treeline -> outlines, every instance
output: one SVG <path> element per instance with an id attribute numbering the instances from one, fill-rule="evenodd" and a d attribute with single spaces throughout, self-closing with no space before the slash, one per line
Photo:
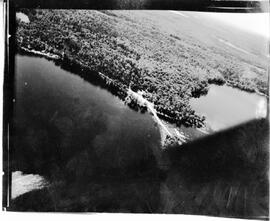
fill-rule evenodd
<path id="1" fill-rule="evenodd" d="M 213 54 L 211 49 L 189 39 L 166 34 L 159 31 L 150 31 L 158 28 L 149 22 L 142 22 L 144 18 L 139 12 L 132 12 L 133 17 L 126 11 L 108 11 L 68 10 L 36 10 L 24 10 L 29 17 L 31 23 L 25 23 L 18 21 L 17 33 L 17 46 L 54 54 L 64 57 L 68 62 L 80 64 L 73 71 L 78 72 L 83 66 L 94 72 L 100 72 L 114 81 L 121 88 L 131 87 L 133 91 L 145 90 L 145 98 L 154 103 L 156 109 L 162 116 L 166 116 L 178 124 L 197 126 L 202 125 L 204 118 L 194 113 L 189 104 L 190 97 L 198 97 L 207 93 L 209 83 L 223 84 L 227 81 L 233 82 L 241 89 L 249 90 L 262 85 L 263 80 L 251 83 L 242 78 L 240 73 L 235 71 L 231 74 L 231 68 L 235 68 L 236 63 L 228 67 L 232 59 Z M 266 92 L 261 87 L 259 91 Z"/>

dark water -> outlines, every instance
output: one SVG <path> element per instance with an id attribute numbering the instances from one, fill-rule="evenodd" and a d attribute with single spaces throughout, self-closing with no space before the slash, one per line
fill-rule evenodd
<path id="1" fill-rule="evenodd" d="M 217 131 L 231 127 L 257 118 L 266 117 L 266 98 L 257 94 L 253 93 L 249 93 L 244 91 L 224 85 L 224 86 L 211 85 L 209 90 L 206 96 L 202 96 L 199 98 L 195 98 L 191 99 L 190 103 L 192 107 L 196 112 L 201 114 L 205 116 L 208 124 L 212 130 Z"/>
<path id="2" fill-rule="evenodd" d="M 111 150 L 120 146 L 126 146 L 131 148 L 159 145 L 159 131 L 149 114 L 141 114 L 132 110 L 116 97 L 104 89 L 93 85 L 79 77 L 57 67 L 54 63 L 43 58 L 32 57 L 16 55 L 16 78 L 15 119 L 19 126 L 23 126 L 25 134 L 37 132 L 34 130 L 41 130 L 49 135 L 52 131 L 48 129 L 52 126 L 58 134 L 61 144 L 65 139 L 72 140 L 76 140 L 76 143 L 85 148 L 92 145 L 101 151 L 106 144 L 110 144 Z"/>
<path id="3" fill-rule="evenodd" d="M 15 92 L 14 131 L 14 171 L 20 171 L 27 173 L 44 175 L 50 179 L 62 179 L 80 183 L 86 182 L 88 178 L 93 177 L 110 176 L 114 177 L 129 176 L 134 173 L 143 173 L 148 170 L 155 170 L 159 162 L 160 136 L 158 128 L 149 114 L 141 114 L 130 109 L 121 101 L 106 90 L 85 81 L 81 78 L 62 69 L 44 58 L 16 55 Z M 141 166 L 145 171 L 140 171 Z"/>
<path id="4" fill-rule="evenodd" d="M 111 149 L 124 146 L 127 148 L 147 147 L 153 145 L 159 146 L 160 139 L 158 129 L 149 114 L 141 114 L 132 110 L 116 97 L 104 89 L 93 85 L 79 77 L 68 72 L 55 65 L 54 63 L 43 58 L 32 57 L 16 55 L 16 79 L 15 116 L 15 120 L 19 127 L 23 125 L 25 134 L 40 130 L 48 135 L 52 132 L 48 128 L 53 127 L 61 144 L 66 139 L 69 141 L 74 140 L 80 147 L 85 148 L 92 145 L 97 149 L 104 149 L 107 143 Z"/>

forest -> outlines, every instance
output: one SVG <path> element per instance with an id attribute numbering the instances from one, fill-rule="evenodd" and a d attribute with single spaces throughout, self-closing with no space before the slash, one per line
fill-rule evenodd
<path id="1" fill-rule="evenodd" d="M 129 11 L 119 11 L 59 10 L 23 9 L 22 12 L 28 15 L 30 22 L 26 23 L 17 20 L 16 41 L 18 50 L 28 49 L 59 55 L 65 64 L 74 64 L 76 73 L 85 68 L 85 75 L 95 72 L 101 73 L 113 81 L 113 85 L 118 85 L 124 100 L 125 94 L 124 90 L 129 87 L 135 91 L 144 91 L 144 97 L 154 104 L 160 116 L 180 125 L 202 127 L 205 118 L 196 114 L 189 104 L 190 97 L 198 97 L 207 93 L 209 84 L 216 84 L 221 85 L 226 83 L 231 86 L 250 92 L 268 93 L 266 70 L 261 67 L 254 65 L 253 70 L 256 78 L 249 78 L 244 75 L 246 63 L 237 57 L 224 51 L 220 48 L 208 47 L 200 42 L 180 34 L 177 35 L 165 32 L 153 21 L 144 22 L 145 18 L 143 12 L 130 13 Z"/>

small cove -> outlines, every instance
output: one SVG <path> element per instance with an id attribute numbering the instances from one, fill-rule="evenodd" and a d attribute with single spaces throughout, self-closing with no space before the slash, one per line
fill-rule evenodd
<path id="1" fill-rule="evenodd" d="M 254 93 L 245 92 L 235 88 L 230 87 L 226 85 L 220 86 L 215 85 L 211 85 L 207 94 L 208 95 L 202 96 L 199 98 L 191 98 L 190 103 L 191 107 L 199 114 L 204 115 L 206 118 L 207 124 L 210 129 L 214 131 L 222 130 L 248 121 L 254 119 L 264 117 L 266 116 L 266 105 L 267 101 L 265 97 L 259 95 Z"/>

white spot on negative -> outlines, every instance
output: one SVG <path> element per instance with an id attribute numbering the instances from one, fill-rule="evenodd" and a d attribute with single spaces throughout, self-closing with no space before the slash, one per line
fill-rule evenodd
<path id="1" fill-rule="evenodd" d="M 266 99 L 261 99 L 258 103 L 256 109 L 256 118 L 265 118 L 267 115 L 267 104 Z"/>

